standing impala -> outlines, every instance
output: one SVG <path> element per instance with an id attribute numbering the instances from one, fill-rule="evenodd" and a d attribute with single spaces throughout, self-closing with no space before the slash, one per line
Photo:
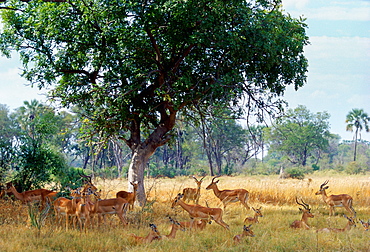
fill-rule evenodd
<path id="1" fill-rule="evenodd" d="M 334 211 L 334 207 L 344 207 L 347 211 L 351 213 L 356 217 L 356 213 L 352 206 L 353 200 L 353 199 L 350 195 L 346 194 L 333 195 L 327 196 L 326 191 L 329 187 L 330 186 L 326 186 L 329 181 L 330 180 L 326 180 L 320 187 L 319 191 L 316 192 L 315 195 L 322 195 L 322 197 L 324 201 L 329 207 L 329 211 L 330 215 L 333 215 Z"/>
<path id="2" fill-rule="evenodd" d="M 26 191 L 19 193 L 13 185 L 12 183 L 9 183 L 6 192 L 10 192 L 19 200 L 24 204 L 37 201 L 41 202 L 41 205 L 44 206 L 45 202 L 49 199 L 56 196 L 57 193 L 53 191 L 45 189 L 38 189 L 34 190 Z"/>
<path id="3" fill-rule="evenodd" d="M 220 180 L 214 181 L 214 180 L 221 176 L 217 176 L 212 179 L 211 185 L 210 183 L 206 188 L 206 190 L 208 190 L 212 189 L 215 195 L 215 196 L 219 198 L 223 204 L 225 210 L 226 206 L 228 203 L 240 201 L 244 206 L 246 209 L 250 209 L 250 208 L 247 203 L 248 199 L 249 193 L 248 191 L 244 189 L 224 190 L 219 190 L 217 184 Z"/>
<path id="4" fill-rule="evenodd" d="M 116 194 L 116 198 L 122 198 L 126 200 L 129 204 L 129 209 L 131 210 L 133 209 L 136 196 L 136 194 L 138 187 L 138 182 L 134 183 L 130 182 L 130 183 L 133 187 L 133 192 L 121 191 L 117 192 Z"/>
<path id="5" fill-rule="evenodd" d="M 172 204 L 172 208 L 173 208 L 177 205 L 179 205 L 185 210 L 188 212 L 192 220 L 192 222 L 194 222 L 194 218 L 203 219 L 209 220 L 210 219 L 214 220 L 216 223 L 220 225 L 226 229 L 229 229 L 229 227 L 222 219 L 222 209 L 218 208 L 211 208 L 205 207 L 198 205 L 191 205 L 187 204 L 183 201 L 180 199 L 184 196 L 182 194 L 178 194 L 174 200 Z M 193 223 L 190 225 L 193 226 Z"/>
<path id="6" fill-rule="evenodd" d="M 302 203 L 299 203 L 296 197 L 296 203 L 304 207 L 303 209 L 301 208 L 298 209 L 303 212 L 301 220 L 297 220 L 293 222 L 290 226 L 292 228 L 299 228 L 308 229 L 312 228 L 308 225 L 308 218 L 314 218 L 314 215 L 312 214 L 308 204 L 307 204 L 302 200 L 301 199 Z"/>
<path id="7" fill-rule="evenodd" d="M 183 199 L 185 202 L 188 201 L 192 200 L 195 204 L 198 204 L 199 202 L 201 185 L 205 177 L 202 177 L 199 181 L 193 174 L 192 178 L 193 177 L 197 185 L 197 188 L 184 188 L 183 191 L 184 198 Z"/>

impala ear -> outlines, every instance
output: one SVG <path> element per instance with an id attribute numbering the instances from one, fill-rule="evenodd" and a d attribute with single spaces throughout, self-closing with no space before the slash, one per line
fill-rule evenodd
<path id="1" fill-rule="evenodd" d="M 218 183 L 220 181 L 218 180 L 214 183 Z"/>
<path id="2" fill-rule="evenodd" d="M 322 189 L 326 189 L 325 190 L 329 188 L 329 186 L 327 186 Z"/>

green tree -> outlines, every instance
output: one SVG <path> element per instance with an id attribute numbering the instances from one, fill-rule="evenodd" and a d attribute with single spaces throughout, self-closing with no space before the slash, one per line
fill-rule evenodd
<path id="1" fill-rule="evenodd" d="M 330 136 L 329 131 L 329 125 L 328 120 L 330 116 L 327 112 L 313 114 L 304 106 L 301 105 L 294 109 L 289 109 L 284 117 L 279 118 L 271 127 L 266 128 L 266 139 L 270 146 L 270 151 L 274 151 L 282 153 L 282 155 L 286 156 L 291 163 L 306 166 L 308 158 L 311 157 L 317 160 L 320 158 L 320 153 L 328 147 L 328 140 Z"/>
<path id="2" fill-rule="evenodd" d="M 145 203 L 143 176 L 147 162 L 156 149 L 170 141 L 178 112 L 196 105 L 201 107 L 238 105 L 242 98 L 249 100 L 247 108 L 255 113 L 262 110 L 273 112 L 273 108 L 281 108 L 281 101 L 274 98 L 283 95 L 287 85 L 293 85 L 297 89 L 306 82 L 307 60 L 303 54 L 303 47 L 308 44 L 304 20 L 293 18 L 281 10 L 281 0 L 233 1 L 215 0 L 182 1 L 166 0 L 142 1 L 133 0 L 123 1 L 82 0 L 59 2 L 30 1 L 26 3 L 16 0 L 10 0 L 0 6 L 5 7 L 2 11 L 4 29 L 0 36 L 0 51 L 9 56 L 12 50 L 19 51 L 25 68 L 23 76 L 33 84 L 41 88 L 50 85 L 54 86 L 51 96 L 60 100 L 64 106 L 78 105 L 83 111 L 86 121 L 95 130 L 88 132 L 105 140 L 116 134 L 131 148 L 132 157 L 128 175 L 129 181 L 139 181 L 138 202 Z"/>
<path id="3" fill-rule="evenodd" d="M 365 113 L 363 109 L 353 109 L 347 114 L 345 123 L 346 122 L 347 123 L 346 130 L 349 131 L 353 132 L 353 130 L 355 130 L 354 141 L 354 146 L 355 144 L 354 151 L 354 156 L 353 161 L 356 161 L 356 156 L 358 137 L 360 136 L 359 140 L 360 138 L 361 140 L 361 135 L 360 133 L 364 128 L 366 132 L 370 132 L 369 124 L 370 118 L 366 112 Z"/>

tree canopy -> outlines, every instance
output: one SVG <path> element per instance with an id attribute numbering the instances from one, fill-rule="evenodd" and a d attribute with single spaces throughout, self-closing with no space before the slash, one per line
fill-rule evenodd
<path id="1" fill-rule="evenodd" d="M 40 88 L 52 86 L 51 97 L 60 101 L 65 106 L 79 106 L 86 118 L 85 122 L 92 126 L 91 134 L 106 138 L 118 135 L 131 148 L 133 155 L 128 180 L 142 182 L 144 165 L 157 148 L 167 143 L 175 126 L 177 113 L 185 109 L 190 109 L 195 105 L 205 108 L 223 106 L 238 108 L 241 100 L 245 99 L 245 108 L 257 114 L 262 110 L 273 113 L 275 108 L 281 108 L 281 102 L 277 97 L 283 95 L 286 86 L 293 85 L 297 89 L 306 83 L 307 61 L 303 53 L 303 47 L 309 43 L 305 31 L 306 25 L 303 19 L 294 18 L 282 11 L 280 0 L 232 1 L 185 0 L 123 1 L 82 0 L 59 2 L 30 1 L 26 3 L 12 0 L 0 4 L 4 27 L 0 37 L 0 51 L 8 57 L 13 50 L 20 52 L 24 68 L 23 77 Z M 143 183 L 139 183 L 139 201 L 144 202 Z"/>
<path id="2" fill-rule="evenodd" d="M 296 108 L 288 110 L 285 116 L 278 119 L 273 126 L 266 129 L 266 137 L 272 151 L 278 151 L 288 158 L 288 160 L 294 164 L 305 166 L 309 157 L 311 157 L 318 160 L 322 151 L 328 148 L 330 135 L 329 130 L 329 124 L 327 120 L 329 119 L 329 114 L 325 112 L 313 114 L 304 106 L 301 105 Z"/>

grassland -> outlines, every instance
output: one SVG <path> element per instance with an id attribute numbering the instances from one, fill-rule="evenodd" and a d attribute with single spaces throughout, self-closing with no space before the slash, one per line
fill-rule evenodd
<path id="1" fill-rule="evenodd" d="M 333 174 L 312 175 L 309 179 L 300 180 L 280 180 L 275 176 L 254 176 L 220 177 L 219 188 L 224 189 L 246 188 L 250 193 L 249 205 L 255 207 L 261 206 L 264 216 L 259 223 L 252 226 L 256 237 L 246 237 L 241 244 L 234 244 L 232 240 L 233 236 L 242 232 L 243 221 L 246 216 L 253 216 L 253 211 L 244 209 L 240 203 L 235 203 L 228 206 L 224 215 L 224 221 L 230 225 L 230 232 L 213 222 L 202 231 L 194 233 L 178 231 L 176 239 L 156 241 L 149 244 L 136 244 L 129 234 L 133 233 L 140 236 L 146 236 L 149 232 L 149 223 L 155 223 L 162 234 L 168 234 L 170 230 L 170 224 L 167 217 L 171 216 L 180 221 L 189 220 L 188 214 L 183 211 L 179 206 L 174 209 L 170 208 L 172 199 L 185 187 L 196 187 L 193 179 L 187 177 L 152 179 L 145 180 L 148 196 L 148 204 L 145 208 L 135 207 L 134 212 L 128 212 L 129 226 L 125 227 L 121 226 L 116 216 L 110 217 L 110 225 L 99 228 L 90 229 L 85 233 L 75 229 L 67 231 L 63 228 L 55 226 L 55 220 L 52 214 L 47 218 L 39 236 L 36 229 L 29 224 L 27 208 L 18 202 L 0 201 L 0 251 L 106 251 L 244 251 L 370 251 L 370 233 L 363 230 L 361 224 L 347 232 L 339 233 L 315 233 L 316 228 L 328 227 L 343 228 L 346 224 L 346 219 L 342 217 L 343 213 L 349 214 L 342 208 L 336 208 L 337 215 L 329 217 L 327 208 L 324 204 L 321 197 L 314 194 L 326 179 L 330 179 L 328 194 L 348 193 L 353 197 L 358 219 L 370 219 L 370 176 L 348 176 Z M 301 214 L 295 201 L 296 195 L 309 204 L 315 217 L 309 220 L 312 230 L 293 230 L 288 227 L 290 223 L 301 218 Z M 116 191 L 127 189 L 127 180 L 101 180 L 96 183 L 103 191 L 103 197 L 114 197 Z M 214 207 L 220 207 L 219 201 L 212 192 L 204 189 L 209 183 L 211 178 L 204 178 L 199 204 Z"/>

